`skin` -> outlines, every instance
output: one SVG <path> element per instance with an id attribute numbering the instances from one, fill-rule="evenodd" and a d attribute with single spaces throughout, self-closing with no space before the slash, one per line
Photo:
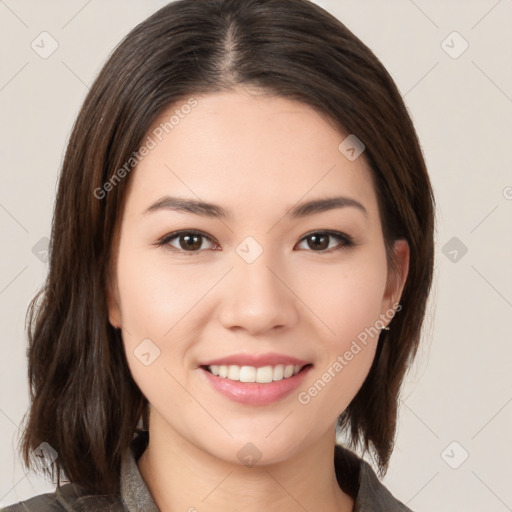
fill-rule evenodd
<path id="1" fill-rule="evenodd" d="M 374 325 L 399 300 L 407 274 L 410 253 L 406 241 L 396 241 L 394 249 L 400 273 L 388 270 L 375 189 L 364 156 L 350 162 L 337 148 L 347 134 L 340 133 L 327 119 L 305 104 L 244 89 L 195 97 L 199 103 L 143 160 L 132 173 L 115 249 L 114 276 L 108 296 L 110 322 L 121 329 L 131 374 L 150 403 L 150 444 L 137 463 L 153 497 L 162 511 L 301 511 L 305 510 L 353 511 L 354 500 L 338 487 L 333 466 L 336 418 L 349 404 L 365 380 L 374 357 L 378 336 L 374 337 L 307 405 L 300 404 L 296 396 L 317 381 L 364 329 Z M 231 401 L 209 386 L 198 366 L 203 361 L 241 352 L 252 354 L 276 352 L 308 360 L 314 365 L 301 388 L 271 405 L 253 406 Z M 167 194 L 215 203 L 232 212 L 229 219 L 210 218 L 190 213 L 168 210 L 143 213 L 150 205 Z M 284 217 L 288 209 L 299 202 L 342 194 L 361 202 L 367 213 L 355 207 L 337 208 L 296 219 Z M 167 234 L 186 229 L 200 230 L 213 239 L 200 238 L 194 253 L 178 238 L 159 248 L 156 243 Z M 350 235 L 356 245 L 346 248 L 334 237 L 319 249 L 303 235 L 329 229 Z M 263 253 L 249 265 L 235 249 L 249 235 L 262 247 Z M 147 338 L 161 351 L 159 357 L 146 367 L 133 352 Z M 242 463 L 236 453 L 250 441 L 261 453 L 261 459 L 252 468 Z M 177 106 L 173 104 L 155 125 L 172 115 Z"/>

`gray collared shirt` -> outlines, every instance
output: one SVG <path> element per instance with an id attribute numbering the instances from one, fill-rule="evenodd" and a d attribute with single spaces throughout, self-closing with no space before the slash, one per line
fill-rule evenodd
<path id="1" fill-rule="evenodd" d="M 74 484 L 68 483 L 57 488 L 55 492 L 40 495 L 4 508 L 0 512 L 85 512 L 90 511 L 99 512 L 160 512 L 151 495 L 138 469 L 137 461 L 147 446 L 148 438 L 147 432 L 142 432 L 134 438 L 122 461 L 120 479 L 120 493 L 115 495 L 90 495 Z M 370 465 L 351 451 L 336 444 L 334 461 L 336 473 L 340 487 L 354 498 L 354 512 L 413 512 L 394 497 L 379 480 Z"/>

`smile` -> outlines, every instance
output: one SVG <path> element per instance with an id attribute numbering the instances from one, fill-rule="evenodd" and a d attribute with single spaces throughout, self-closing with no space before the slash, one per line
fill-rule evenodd
<path id="1" fill-rule="evenodd" d="M 270 365 L 261 367 L 232 365 L 214 365 L 206 366 L 206 370 L 214 375 L 234 381 L 245 382 L 268 383 L 289 378 L 299 373 L 304 366 L 298 365 L 284 365 L 281 364 L 273 366 Z"/>
<path id="2" fill-rule="evenodd" d="M 232 401 L 251 406 L 260 406 L 267 405 L 285 398 L 301 385 L 313 366 L 311 363 L 304 365 L 280 365 L 259 367 L 232 365 L 204 365 L 199 367 L 201 374 L 205 379 L 206 383 L 222 395 Z M 221 376 L 220 370 L 225 377 Z M 214 371 L 219 373 L 217 376 Z"/>

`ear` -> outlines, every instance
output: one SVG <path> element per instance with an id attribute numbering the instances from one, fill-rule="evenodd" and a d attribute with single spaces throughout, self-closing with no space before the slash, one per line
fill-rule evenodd
<path id="1" fill-rule="evenodd" d="M 119 296 L 116 283 L 114 279 L 109 278 L 107 285 L 106 296 L 109 319 L 110 324 L 115 328 L 119 329 L 122 327 L 120 306 L 119 305 Z"/>
<path id="2" fill-rule="evenodd" d="M 399 239 L 394 242 L 393 249 L 395 264 L 389 266 L 388 276 L 387 280 L 385 293 L 383 297 L 382 306 L 382 313 L 384 313 L 390 309 L 394 309 L 393 305 L 399 303 L 407 278 L 409 269 L 410 251 L 409 245 L 405 239 Z"/>

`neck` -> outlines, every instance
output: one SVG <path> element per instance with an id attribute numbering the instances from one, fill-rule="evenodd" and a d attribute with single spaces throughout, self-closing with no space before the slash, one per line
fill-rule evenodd
<path id="1" fill-rule="evenodd" d="M 354 500 L 339 488 L 334 469 L 334 453 L 335 433 L 334 429 L 303 450 L 282 461 L 272 464 L 250 466 L 222 460 L 191 443 L 172 429 L 152 409 L 148 447 L 138 461 L 139 470 L 150 491 L 155 503 L 162 512 L 186 511 L 195 512 L 234 512 L 240 510 L 247 512 L 307 511 L 320 510 L 324 512 L 353 512 Z"/>

